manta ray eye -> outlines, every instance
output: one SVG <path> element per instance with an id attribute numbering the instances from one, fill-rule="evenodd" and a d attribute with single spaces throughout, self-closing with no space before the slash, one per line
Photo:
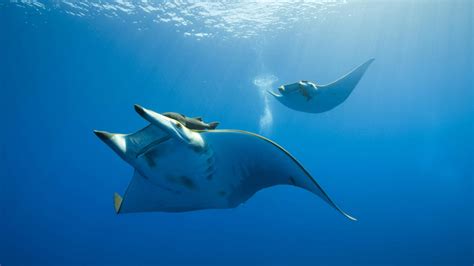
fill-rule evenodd
<path id="1" fill-rule="evenodd" d="M 179 129 L 180 128 L 183 126 L 178 122 L 177 121 L 176 125 Z"/>

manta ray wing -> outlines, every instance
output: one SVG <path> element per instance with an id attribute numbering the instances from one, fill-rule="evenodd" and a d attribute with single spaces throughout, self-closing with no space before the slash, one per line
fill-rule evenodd
<path id="1" fill-rule="evenodd" d="M 331 109 L 337 106 L 346 100 L 352 92 L 361 79 L 364 74 L 374 59 L 371 59 L 360 65 L 345 75 L 337 80 L 329 84 L 325 85 L 317 85 L 319 92 L 318 99 L 322 109 L 326 111 Z"/>
<path id="2" fill-rule="evenodd" d="M 161 201 L 166 200 L 165 195 L 169 196 L 169 192 L 165 190 L 158 187 L 150 182 L 137 171 L 135 170 L 134 174 L 126 191 L 119 207 L 116 206 L 116 213 L 143 212 L 150 212 L 155 210 L 157 205 L 158 206 L 164 202 Z M 172 199 L 170 198 L 168 201 Z"/>
<path id="3" fill-rule="evenodd" d="M 351 90 L 355 87 L 362 77 L 368 68 L 374 60 L 373 58 L 368 60 L 362 64 L 356 67 L 351 71 L 335 81 L 331 83 L 323 85 L 317 85 L 318 89 L 319 88 L 329 89 L 342 90 L 342 88 L 352 88 Z"/>
<path id="4" fill-rule="evenodd" d="M 245 201 L 258 191 L 264 188 L 276 185 L 293 185 L 307 190 L 318 196 L 338 211 L 351 220 L 356 220 L 340 209 L 298 160 L 282 147 L 271 140 L 254 133 L 238 130 L 214 130 L 212 131 L 206 131 L 202 133 L 204 139 L 213 150 L 217 166 L 224 173 L 219 173 L 219 178 L 226 178 L 231 179 L 229 183 L 232 189 L 228 195 L 228 198 L 230 206 L 236 206 Z"/>
<path id="5" fill-rule="evenodd" d="M 187 195 L 181 195 L 181 191 L 175 191 L 166 187 L 161 186 L 155 183 L 150 182 L 148 178 L 142 175 L 136 170 L 135 170 L 134 174 L 118 209 L 116 205 L 116 213 L 148 212 L 159 211 L 174 212 L 189 211 L 199 209 L 201 208 L 198 206 L 189 206 L 189 199 L 183 198 Z"/>

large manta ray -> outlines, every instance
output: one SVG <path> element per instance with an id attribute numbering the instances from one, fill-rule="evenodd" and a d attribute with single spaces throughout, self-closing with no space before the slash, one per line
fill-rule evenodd
<path id="1" fill-rule="evenodd" d="M 305 189 L 320 197 L 331 206 L 351 220 L 356 220 L 344 212 L 334 203 L 310 174 L 293 156 L 275 142 L 256 134 L 239 130 L 208 130 L 194 131 L 187 128 L 176 120 L 136 105 L 134 110 L 151 124 L 133 134 L 114 134 L 101 131 L 94 131 L 97 136 L 110 147 L 123 159 L 135 168 L 133 177 L 123 197 L 116 193 L 114 199 L 116 213 L 163 211 L 168 212 L 182 212 L 202 209 L 233 208 L 244 202 L 261 189 L 277 185 L 291 185 Z"/>
<path id="2" fill-rule="evenodd" d="M 312 113 L 321 113 L 332 109 L 339 105 L 347 99 L 360 80 L 367 69 L 374 59 L 370 59 L 347 74 L 332 83 L 325 85 L 320 85 L 307 81 L 300 81 L 296 83 L 280 86 L 278 89 L 280 93 L 279 95 L 271 91 L 268 92 L 276 98 L 276 99 L 284 105 L 290 108 L 298 111 Z"/>

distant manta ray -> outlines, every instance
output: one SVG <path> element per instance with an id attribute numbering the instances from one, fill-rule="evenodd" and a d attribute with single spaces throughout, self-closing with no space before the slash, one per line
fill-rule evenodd
<path id="1" fill-rule="evenodd" d="M 159 211 L 168 212 L 180 212 L 204 209 L 216 209 L 233 208 L 246 201 L 261 189 L 277 185 L 291 185 L 305 189 L 320 197 L 331 206 L 351 220 L 356 220 L 344 212 L 334 203 L 310 174 L 293 156 L 275 142 L 256 134 L 239 130 L 204 130 L 194 131 L 189 129 L 176 120 L 136 105 L 134 110 L 151 124 L 133 134 L 113 134 L 101 131 L 94 131 L 97 136 L 110 147 L 123 159 L 135 168 L 133 177 L 123 197 L 115 192 L 114 201 L 116 213 L 145 212 Z"/>
<path id="2" fill-rule="evenodd" d="M 304 80 L 299 82 L 281 86 L 278 89 L 281 94 L 277 94 L 271 91 L 267 91 L 276 98 L 282 104 L 292 109 L 303 112 L 314 113 L 319 113 L 328 111 L 339 105 L 347 99 L 362 77 L 367 69 L 374 60 L 375 59 L 370 59 L 347 74 L 332 83 L 325 85 L 320 85 Z"/>

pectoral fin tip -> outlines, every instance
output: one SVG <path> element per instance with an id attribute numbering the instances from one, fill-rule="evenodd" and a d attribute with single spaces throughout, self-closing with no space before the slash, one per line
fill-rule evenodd
<path id="1" fill-rule="evenodd" d="M 115 212 L 118 214 L 120 210 L 121 205 L 123 200 L 121 196 L 117 193 L 114 193 L 114 204 Z"/>

